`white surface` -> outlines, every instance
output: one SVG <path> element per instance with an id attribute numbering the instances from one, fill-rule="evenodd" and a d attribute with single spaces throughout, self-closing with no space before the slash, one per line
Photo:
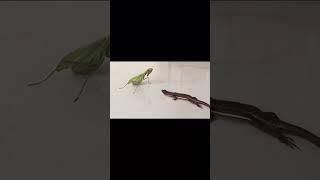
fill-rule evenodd
<path id="1" fill-rule="evenodd" d="M 189 94 L 209 103 L 210 97 L 210 62 L 111 62 L 110 65 L 110 114 L 111 118 L 210 118 L 210 113 L 207 107 L 200 108 L 186 101 L 180 100 L 175 101 L 171 98 L 164 95 L 161 91 L 163 89 L 170 91 Z M 145 80 L 143 84 L 137 87 L 135 92 L 136 87 L 130 84 L 122 89 L 118 89 L 127 83 L 130 78 L 145 71 L 149 67 L 153 68 L 153 72 L 149 75 L 150 81 Z"/>

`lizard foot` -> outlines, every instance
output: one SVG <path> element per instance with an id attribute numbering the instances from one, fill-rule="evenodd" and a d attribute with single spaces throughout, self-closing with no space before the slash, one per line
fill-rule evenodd
<path id="1" fill-rule="evenodd" d="M 202 108 L 202 106 L 200 104 L 189 100 L 189 102 L 190 102 L 200 108 Z"/>
<path id="2" fill-rule="evenodd" d="M 284 144 L 288 146 L 293 149 L 297 149 L 301 151 L 300 147 L 296 145 L 293 139 L 282 134 L 279 134 L 278 137 L 279 141 Z"/>

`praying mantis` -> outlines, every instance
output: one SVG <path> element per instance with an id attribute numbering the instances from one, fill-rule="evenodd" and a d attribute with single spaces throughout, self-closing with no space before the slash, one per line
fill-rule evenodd
<path id="1" fill-rule="evenodd" d="M 103 63 L 106 57 L 110 57 L 110 37 L 109 35 L 95 41 L 91 43 L 81 47 L 64 56 L 58 64 L 44 79 L 37 82 L 31 83 L 27 86 L 32 86 L 39 85 L 48 80 L 55 72 L 59 72 L 66 69 L 71 69 L 74 73 L 86 76 L 83 84 L 75 99 L 74 98 L 73 102 L 77 102 L 82 93 L 88 80 L 92 73 L 93 73 L 99 69 Z"/>
<path id="2" fill-rule="evenodd" d="M 136 85 L 140 85 L 141 84 L 143 80 L 148 79 L 149 82 L 149 76 L 153 70 L 153 68 L 148 68 L 146 71 L 140 74 L 135 76 L 130 79 L 129 80 L 123 87 L 119 88 L 120 89 L 124 88 L 127 85 L 131 83 L 132 84 L 137 86 L 136 87 L 134 92 L 134 94 L 138 86 Z"/>

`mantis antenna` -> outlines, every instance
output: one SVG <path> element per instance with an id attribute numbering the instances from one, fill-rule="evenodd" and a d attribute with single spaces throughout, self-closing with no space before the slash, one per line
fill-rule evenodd
<path id="1" fill-rule="evenodd" d="M 124 86 L 120 88 L 118 89 L 123 89 L 127 84 L 128 86 L 128 83 L 124 85 Z"/>

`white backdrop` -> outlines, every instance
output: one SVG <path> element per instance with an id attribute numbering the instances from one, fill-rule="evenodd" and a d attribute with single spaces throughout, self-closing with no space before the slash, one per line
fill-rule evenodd
<path id="1" fill-rule="evenodd" d="M 209 103 L 210 99 L 210 62 L 110 62 L 110 101 L 111 107 L 110 114 L 111 118 L 210 118 L 210 110 L 206 107 L 200 108 L 186 101 L 181 100 L 173 101 L 172 98 L 166 96 L 160 91 L 163 89 L 170 91 L 189 94 Z M 125 85 L 130 78 L 145 71 L 149 67 L 153 68 L 153 72 L 149 75 L 150 81 L 145 80 L 144 83 L 135 90 L 135 86 L 131 85 L 131 84 L 122 89 L 118 88 Z"/>

